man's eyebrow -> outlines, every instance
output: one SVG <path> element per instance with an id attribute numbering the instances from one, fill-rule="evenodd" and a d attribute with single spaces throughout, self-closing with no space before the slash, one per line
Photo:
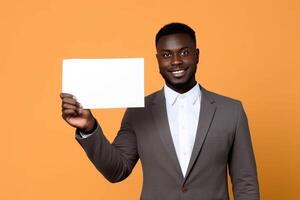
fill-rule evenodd
<path id="1" fill-rule="evenodd" d="M 181 48 L 177 51 L 180 51 L 184 49 L 189 49 L 192 47 L 186 46 Z M 163 49 L 159 52 L 173 52 L 169 49 Z"/>
<path id="2" fill-rule="evenodd" d="M 172 50 L 167 49 L 163 49 L 159 52 L 164 52 L 165 51 L 170 52 Z"/>
<path id="3" fill-rule="evenodd" d="M 192 47 L 187 46 L 185 47 L 180 48 L 179 52 L 180 51 L 184 49 L 190 49 Z"/>

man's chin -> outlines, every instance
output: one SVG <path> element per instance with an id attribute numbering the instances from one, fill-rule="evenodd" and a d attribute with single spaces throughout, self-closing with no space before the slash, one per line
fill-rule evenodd
<path id="1" fill-rule="evenodd" d="M 188 81 L 186 77 L 175 78 L 173 77 L 170 81 L 170 82 L 172 85 L 176 85 L 181 86 L 188 85 Z"/>
<path id="2" fill-rule="evenodd" d="M 183 80 L 170 80 L 172 81 L 168 80 L 170 81 L 166 81 L 167 85 L 173 88 L 177 88 L 179 89 L 187 87 L 188 83 L 187 81 Z"/>

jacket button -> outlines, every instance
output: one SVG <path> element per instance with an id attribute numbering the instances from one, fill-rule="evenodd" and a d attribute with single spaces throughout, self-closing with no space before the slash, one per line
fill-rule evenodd
<path id="1" fill-rule="evenodd" d="M 182 186 L 181 189 L 182 192 L 187 192 L 188 189 L 184 186 Z"/>

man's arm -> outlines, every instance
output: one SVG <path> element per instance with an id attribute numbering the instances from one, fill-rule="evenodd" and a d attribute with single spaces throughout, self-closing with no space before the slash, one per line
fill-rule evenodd
<path id="1" fill-rule="evenodd" d="M 229 171 L 233 187 L 234 199 L 237 200 L 260 200 L 259 193 L 259 189 L 257 176 L 256 165 L 254 154 L 251 141 L 247 118 L 243 108 L 241 104 L 239 104 L 239 113 L 237 122 L 235 135 L 233 145 L 231 151 L 229 162 Z"/>
<path id="2" fill-rule="evenodd" d="M 108 141 L 103 132 L 101 128 L 97 122 L 97 129 L 86 138 L 82 138 L 79 134 L 79 129 L 76 130 L 76 139 L 83 148 L 91 161 L 95 166 L 103 175 L 105 178 L 111 182 L 118 182 L 123 180 L 129 176 L 131 172 L 139 158 L 137 148 L 136 136 L 129 123 L 128 110 L 127 110 L 124 115 L 121 125 L 121 127 L 117 135 L 112 144 Z"/>
<path id="3" fill-rule="evenodd" d="M 76 129 L 76 139 L 81 145 L 83 147 L 89 158 L 100 172 L 111 182 L 117 182 L 123 180 L 130 174 L 138 159 L 136 136 L 130 124 L 128 110 L 124 115 L 121 126 L 117 136 L 112 145 L 105 137 L 101 128 L 93 116 L 90 110 L 86 109 L 82 109 L 80 105 L 75 98 L 75 97 L 69 94 L 61 94 L 62 104 L 62 117 L 67 123 Z M 89 137 L 81 137 L 88 132 Z"/>

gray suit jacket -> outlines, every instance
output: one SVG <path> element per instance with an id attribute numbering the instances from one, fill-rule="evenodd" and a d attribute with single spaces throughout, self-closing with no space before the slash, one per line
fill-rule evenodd
<path id="1" fill-rule="evenodd" d="M 259 200 L 259 193 L 255 160 L 252 147 L 246 115 L 240 102 L 208 91 L 201 87 L 202 94 L 200 116 L 196 137 L 190 161 L 185 178 L 183 175 L 177 158 L 168 123 L 164 94 L 162 90 L 145 97 L 145 108 L 130 108 L 126 110 L 118 133 L 112 144 L 106 139 L 99 125 L 93 135 L 85 139 L 81 138 L 77 133 L 76 139 L 85 150 L 89 158 L 100 172 L 111 182 L 117 182 L 123 180 L 130 174 L 136 163 L 140 158 L 143 171 L 143 186 L 141 196 L 141 200 L 228 200 L 227 172 L 229 172 L 233 186 L 235 200 Z"/>

